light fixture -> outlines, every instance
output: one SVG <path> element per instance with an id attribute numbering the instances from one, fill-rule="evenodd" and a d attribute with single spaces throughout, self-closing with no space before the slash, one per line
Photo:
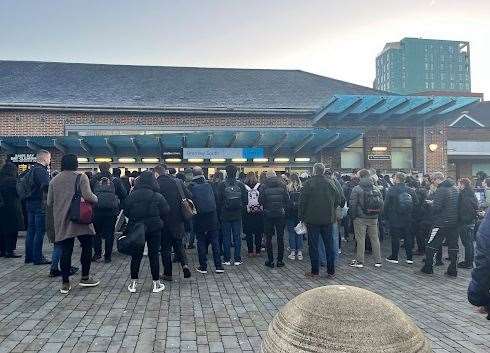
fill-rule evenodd
<path id="1" fill-rule="evenodd" d="M 385 146 L 373 146 L 372 149 L 373 152 L 386 152 L 388 148 Z"/>
<path id="2" fill-rule="evenodd" d="M 167 162 L 170 163 L 180 163 L 182 160 L 179 158 L 168 158 L 164 160 Z"/>
<path id="3" fill-rule="evenodd" d="M 428 145 L 428 147 L 431 152 L 435 152 L 438 148 L 439 147 L 438 144 L 434 143 L 432 143 Z"/>
<path id="4" fill-rule="evenodd" d="M 112 158 L 104 157 L 99 157 L 94 159 L 94 161 L 97 163 L 108 163 L 112 162 Z"/>
<path id="5" fill-rule="evenodd" d="M 147 163 L 154 164 L 159 162 L 159 158 L 142 158 L 142 163 Z"/>
<path id="6" fill-rule="evenodd" d="M 85 157 L 78 157 L 77 159 L 78 163 L 88 163 L 89 159 Z"/>
<path id="7" fill-rule="evenodd" d="M 279 163 L 286 163 L 290 161 L 290 159 L 288 158 L 281 157 L 277 158 L 274 158 L 274 162 Z"/>
<path id="8" fill-rule="evenodd" d="M 265 163 L 269 161 L 268 158 L 254 158 L 253 161 L 255 163 Z"/>
<path id="9" fill-rule="evenodd" d="M 310 162 L 311 160 L 310 158 L 304 157 L 297 157 L 299 158 L 295 158 L 295 162 Z"/>
<path id="10" fill-rule="evenodd" d="M 200 158 L 191 158 L 187 160 L 190 163 L 203 163 L 204 161 L 204 159 Z"/>
<path id="11" fill-rule="evenodd" d="M 213 158 L 215 159 L 210 159 L 210 162 L 213 163 L 222 163 L 226 162 L 226 159 L 222 158 Z"/>
<path id="12" fill-rule="evenodd" d="M 135 163 L 137 159 L 133 158 L 123 157 L 125 158 L 118 158 L 118 162 L 121 163 Z"/>
<path id="13" fill-rule="evenodd" d="M 234 163 L 246 163 L 247 161 L 247 159 L 243 158 L 233 158 L 232 161 Z"/>

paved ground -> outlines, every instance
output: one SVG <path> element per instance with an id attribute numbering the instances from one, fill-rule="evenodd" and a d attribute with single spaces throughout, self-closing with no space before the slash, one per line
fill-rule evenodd
<path id="1" fill-rule="evenodd" d="M 287 268 L 271 270 L 263 266 L 263 258 L 247 259 L 243 266 L 229 269 L 224 275 L 204 275 L 194 274 L 192 279 L 184 280 L 181 275 L 161 294 L 152 294 L 147 259 L 142 266 L 141 279 L 144 283 L 139 293 L 130 295 L 126 289 L 129 271 L 129 263 L 126 258 L 115 255 L 112 265 L 95 264 L 94 272 L 101 282 L 98 288 L 84 289 L 76 286 L 67 297 L 59 294 L 60 280 L 47 278 L 48 266 L 25 266 L 22 260 L 0 259 L 0 352 L 85 352 L 89 351 L 128 352 L 255 352 L 259 350 L 261 340 L 273 316 L 286 302 L 305 290 L 330 283 L 359 286 L 372 290 L 392 300 L 408 313 L 427 334 L 433 344 L 434 352 L 490 352 L 490 324 L 483 316 L 475 314 L 473 308 L 465 301 L 469 272 L 463 270 L 459 279 L 447 279 L 442 274 L 442 269 L 438 269 L 433 279 L 414 275 L 414 268 L 407 265 L 385 265 L 381 270 L 370 267 L 360 270 L 349 268 L 348 263 L 350 245 L 339 265 L 337 279 L 328 283 L 326 279 L 309 280 L 304 277 L 308 262 L 287 262 Z M 18 245 L 23 246 L 23 238 Z"/>

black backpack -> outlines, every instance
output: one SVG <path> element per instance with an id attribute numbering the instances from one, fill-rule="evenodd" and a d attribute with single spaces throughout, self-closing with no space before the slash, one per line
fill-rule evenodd
<path id="1" fill-rule="evenodd" d="M 363 189 L 363 196 L 362 210 L 365 215 L 370 216 L 378 215 L 382 212 L 383 206 L 383 199 L 381 193 L 377 190 L 372 187 L 369 189 Z"/>
<path id="2" fill-rule="evenodd" d="M 33 192 L 35 187 L 34 174 L 33 168 L 32 168 L 22 176 L 18 181 L 16 187 L 18 195 L 21 200 L 25 200 L 31 196 Z"/>
<path id="3" fill-rule="evenodd" d="M 225 182 L 224 197 L 224 209 L 230 211 L 236 211 L 242 209 L 242 191 L 240 185 L 236 182 L 232 184 Z"/>
<path id="4" fill-rule="evenodd" d="M 409 217 L 410 217 L 413 211 L 413 209 L 414 205 L 412 195 L 407 192 L 408 191 L 404 191 L 400 193 L 399 193 L 397 199 L 398 197 L 397 208 L 397 212 L 399 215 L 403 215 Z"/>
<path id="5" fill-rule="evenodd" d="M 102 177 L 96 184 L 94 187 L 94 194 L 97 196 L 98 200 L 96 207 L 98 209 L 110 210 L 114 210 L 119 208 L 119 200 L 116 194 L 114 182 L 114 179 L 110 179 L 106 177 Z"/>
<path id="6" fill-rule="evenodd" d="M 193 195 L 192 199 L 196 207 L 198 214 L 203 214 L 210 213 L 216 211 L 216 203 L 214 193 L 212 188 L 209 183 L 205 182 L 206 183 L 193 183 L 191 189 Z"/>

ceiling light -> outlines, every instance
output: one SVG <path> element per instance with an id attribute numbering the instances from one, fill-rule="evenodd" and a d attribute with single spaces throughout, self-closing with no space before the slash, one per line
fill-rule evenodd
<path id="1" fill-rule="evenodd" d="M 255 163 L 267 163 L 269 161 L 268 158 L 254 158 L 253 161 Z"/>
<path id="2" fill-rule="evenodd" d="M 120 163 L 135 163 L 136 161 L 136 159 L 134 158 L 119 158 L 118 161 Z"/>
<path id="3" fill-rule="evenodd" d="M 234 163 L 246 163 L 247 161 L 247 159 L 243 158 L 233 158 L 232 161 Z"/>
<path id="4" fill-rule="evenodd" d="M 95 162 L 98 163 L 108 163 L 112 162 L 112 158 L 104 157 L 97 157 L 99 158 L 95 158 Z"/>
<path id="5" fill-rule="evenodd" d="M 304 157 L 298 157 L 300 158 L 295 158 L 295 162 L 310 162 L 311 160 L 310 158 Z"/>
<path id="6" fill-rule="evenodd" d="M 77 159 L 78 163 L 88 163 L 89 159 L 85 157 L 78 157 Z"/>
<path id="7" fill-rule="evenodd" d="M 289 158 L 279 157 L 280 158 L 276 158 L 275 157 L 274 162 L 279 163 L 286 163 L 290 161 L 290 159 Z"/>
<path id="8" fill-rule="evenodd" d="M 168 158 L 164 160 L 167 162 L 170 163 L 180 163 L 182 160 L 179 158 Z"/>
<path id="9" fill-rule="evenodd" d="M 159 163 L 159 158 L 142 158 L 142 163 L 151 163 L 149 164 Z"/>
<path id="10" fill-rule="evenodd" d="M 374 146 L 373 148 L 372 146 L 372 151 L 375 152 L 385 152 L 389 149 L 385 146 Z"/>
<path id="11" fill-rule="evenodd" d="M 200 158 L 193 158 L 186 160 L 190 163 L 203 163 L 204 161 L 204 159 Z"/>
<path id="12" fill-rule="evenodd" d="M 213 163 L 222 163 L 226 162 L 226 159 L 220 158 L 213 158 L 215 159 L 210 159 L 210 162 Z"/>

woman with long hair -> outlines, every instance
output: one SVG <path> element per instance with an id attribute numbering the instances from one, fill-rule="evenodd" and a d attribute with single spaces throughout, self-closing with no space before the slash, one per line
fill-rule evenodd
<path id="1" fill-rule="evenodd" d="M 263 232 L 263 210 L 259 203 L 260 185 L 254 172 L 249 172 L 245 177 L 244 181 L 248 194 L 248 202 L 244 218 L 244 232 L 246 237 L 248 252 L 249 256 L 253 257 L 258 255 L 261 253 Z"/>
<path id="2" fill-rule="evenodd" d="M 298 259 L 299 260 L 303 260 L 303 235 L 297 234 L 295 228 L 298 223 L 298 214 L 300 193 L 302 188 L 302 183 L 297 173 L 292 173 L 289 178 L 289 184 L 288 182 L 287 187 L 290 197 L 290 206 L 287 213 L 287 223 L 289 239 L 289 245 L 291 253 L 288 258 L 292 260 Z"/>
<path id="3" fill-rule="evenodd" d="M 464 260 L 458 264 L 458 267 L 470 269 L 473 268 L 474 256 L 474 232 L 478 211 L 478 202 L 474 191 L 468 178 L 461 178 L 458 183 L 460 191 L 459 200 L 458 218 L 459 222 L 459 229 L 458 229 L 461 241 L 465 249 L 465 256 Z"/>

